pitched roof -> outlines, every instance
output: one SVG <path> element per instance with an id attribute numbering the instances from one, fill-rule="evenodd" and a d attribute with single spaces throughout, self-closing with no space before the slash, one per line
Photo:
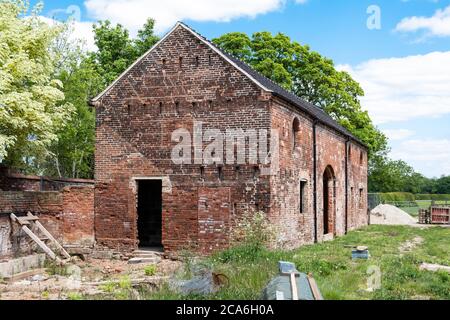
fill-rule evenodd
<path id="1" fill-rule="evenodd" d="M 338 123 L 330 116 L 320 108 L 306 101 L 290 92 L 255 70 L 247 64 L 226 52 L 194 30 L 182 22 L 178 22 L 175 26 L 148 51 L 134 63 L 125 71 L 109 86 L 105 90 L 92 100 L 92 104 L 96 102 L 104 95 L 108 92 L 140 62 L 150 53 L 156 48 L 171 34 L 179 27 L 182 27 L 191 33 L 221 56 L 244 74 L 262 89 L 292 104 L 300 110 L 308 114 L 314 119 L 323 124 L 335 130 L 357 142 L 363 146 L 366 147 L 364 143 L 354 136 L 345 128 Z"/>

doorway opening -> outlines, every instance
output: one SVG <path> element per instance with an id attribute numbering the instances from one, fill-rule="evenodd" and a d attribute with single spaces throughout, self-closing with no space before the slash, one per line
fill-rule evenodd
<path id="1" fill-rule="evenodd" d="M 138 189 L 137 209 L 138 239 L 140 248 L 162 248 L 162 180 L 139 180 L 137 185 Z"/>
<path id="2" fill-rule="evenodd" d="M 334 216 L 335 208 L 335 179 L 334 172 L 332 167 L 328 166 L 325 171 L 323 177 L 323 231 L 324 235 L 330 234 L 334 234 L 335 230 L 334 231 L 334 226 L 335 214 Z"/>

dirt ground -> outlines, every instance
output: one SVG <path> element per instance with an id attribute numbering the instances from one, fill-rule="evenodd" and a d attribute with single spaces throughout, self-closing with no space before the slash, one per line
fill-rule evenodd
<path id="1" fill-rule="evenodd" d="M 20 280 L 8 283 L 4 281 L 0 281 L 0 300 L 59 300 L 85 298 L 90 296 L 94 297 L 102 294 L 116 283 L 119 284 L 124 281 L 128 282 L 132 285 L 145 284 L 153 286 L 157 286 L 166 280 L 182 266 L 181 262 L 169 260 L 163 260 L 156 265 L 156 272 L 152 275 L 146 275 L 146 269 L 150 265 L 142 264 L 130 264 L 126 261 L 114 260 L 93 260 L 82 261 L 78 259 L 61 268 L 55 265 L 49 265 L 47 268 L 38 270 L 35 274 Z"/>

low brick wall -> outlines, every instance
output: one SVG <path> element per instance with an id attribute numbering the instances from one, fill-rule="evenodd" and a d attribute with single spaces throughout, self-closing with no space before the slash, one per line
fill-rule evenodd
<path id="1" fill-rule="evenodd" d="M 28 191 L 0 191 L 0 258 L 22 256 L 33 252 L 37 247 L 20 228 L 17 224 L 11 222 L 9 214 L 24 215 L 28 212 L 38 215 L 42 224 L 64 245 L 84 247 L 93 247 L 95 242 L 94 227 L 94 186 L 72 186 L 63 188 L 61 191 L 44 192 Z"/>

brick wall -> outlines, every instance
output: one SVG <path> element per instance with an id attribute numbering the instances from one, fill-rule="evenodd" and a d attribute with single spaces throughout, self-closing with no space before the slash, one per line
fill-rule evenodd
<path id="1" fill-rule="evenodd" d="M 123 251 L 135 249 L 138 245 L 137 216 L 137 191 L 139 179 L 159 179 L 163 180 L 162 203 L 162 237 L 165 250 L 172 251 L 194 247 L 205 253 L 225 247 L 228 243 L 229 229 L 240 215 L 248 211 L 265 211 L 280 231 L 278 242 L 286 247 L 294 247 L 315 241 L 315 217 L 313 180 L 317 178 L 317 221 L 318 241 L 323 240 L 323 175 L 327 166 L 333 169 L 333 196 L 330 200 L 332 234 L 344 235 L 347 224 L 346 212 L 352 228 L 365 224 L 364 204 L 358 205 L 353 194 L 348 201 L 353 207 L 352 212 L 346 210 L 345 165 L 347 138 L 321 125 L 317 125 L 317 172 L 314 174 L 313 141 L 313 118 L 264 91 L 217 53 L 187 30 L 179 27 L 96 102 L 97 120 L 95 209 L 96 213 L 96 237 L 99 245 Z M 254 165 L 220 165 L 222 176 L 217 165 L 208 165 L 202 170 L 199 164 L 175 165 L 171 160 L 171 152 L 176 142 L 171 141 L 172 132 L 183 127 L 192 135 L 194 122 L 203 122 L 203 129 L 217 129 L 223 132 L 228 129 L 278 129 L 280 133 L 280 172 L 274 176 L 259 176 Z M 351 172 L 349 186 L 367 186 L 367 162 L 359 164 L 354 155 L 347 169 Z M 304 212 L 300 212 L 300 181 L 305 182 Z M 292 130 L 295 117 L 298 121 L 295 148 Z M 365 158 L 365 150 L 354 143 L 355 150 L 361 149 Z"/>
<path id="2" fill-rule="evenodd" d="M 93 208 L 94 196 L 94 192 L 93 187 L 66 187 L 60 192 L 7 191 L 0 191 L 0 257 L 21 255 L 29 253 L 36 249 L 36 245 L 30 240 L 28 236 L 21 231 L 18 225 L 10 221 L 9 215 L 13 213 L 17 215 L 26 215 L 27 211 L 40 216 L 40 221 L 58 241 L 65 245 L 90 246 L 94 246 L 94 212 Z"/>
<path id="3" fill-rule="evenodd" d="M 94 180 L 76 179 L 53 178 L 37 176 L 24 175 L 14 171 L 9 168 L 0 165 L 0 190 L 5 191 L 59 191 L 68 186 L 90 186 L 94 185 Z"/>
<path id="4" fill-rule="evenodd" d="M 104 97 L 97 108 L 96 187 L 95 207 L 96 211 L 96 231 L 98 244 L 117 249 L 134 249 L 137 245 L 137 222 L 136 197 L 137 179 L 151 177 L 164 179 L 166 186 L 163 190 L 163 243 L 166 250 L 171 251 L 193 246 L 202 251 L 212 250 L 226 246 L 229 220 L 247 210 L 263 209 L 269 207 L 269 179 L 255 178 L 253 166 L 245 165 L 238 168 L 233 165 L 224 165 L 222 181 L 218 175 L 218 166 L 212 165 L 206 166 L 202 178 L 200 166 L 191 164 L 179 165 L 172 164 L 170 157 L 174 144 L 171 140 L 171 134 L 175 129 L 186 128 L 192 136 L 194 121 L 203 122 L 203 129 L 212 128 L 222 130 L 238 128 L 253 129 L 270 128 L 268 99 L 255 84 L 187 31 L 181 27 L 169 37 L 136 68 Z M 211 235 L 211 226 L 219 226 L 220 232 Z M 199 57 L 198 67 L 195 57 Z"/>

